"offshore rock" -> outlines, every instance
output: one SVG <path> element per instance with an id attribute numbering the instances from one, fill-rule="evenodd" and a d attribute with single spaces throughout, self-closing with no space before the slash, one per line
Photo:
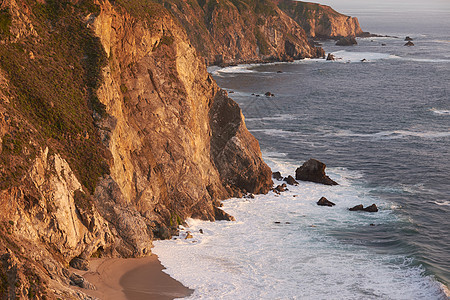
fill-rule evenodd
<path id="1" fill-rule="evenodd" d="M 413 41 L 413 39 L 411 37 L 407 36 L 406 35 L 405 41 Z"/>
<path id="2" fill-rule="evenodd" d="M 328 53 L 326 60 L 329 61 L 335 61 L 336 60 L 335 56 L 331 53 Z"/>
<path id="3" fill-rule="evenodd" d="M 275 172 L 272 173 L 272 178 L 273 178 L 279 181 L 283 180 L 283 177 L 279 171 Z"/>
<path id="4" fill-rule="evenodd" d="M 355 37 L 341 37 L 336 43 L 337 46 L 350 46 L 357 45 L 357 41 L 356 41 Z"/>
<path id="5" fill-rule="evenodd" d="M 405 46 L 415 46 L 415 45 L 412 41 L 408 41 L 408 42 L 403 45 Z"/>
<path id="6" fill-rule="evenodd" d="M 369 206 L 365 208 L 364 207 L 364 211 L 369 212 L 378 212 L 378 209 L 376 205 L 374 204 L 373 204 Z"/>
<path id="7" fill-rule="evenodd" d="M 319 183 L 327 185 L 339 185 L 325 174 L 325 170 L 326 166 L 325 164 L 317 160 L 313 159 L 309 159 L 309 160 L 296 170 L 296 180 L 309 181 Z"/>
<path id="8" fill-rule="evenodd" d="M 290 174 L 289 176 L 284 178 L 283 180 L 289 184 L 290 185 L 298 185 L 298 183 Z"/>
<path id="9" fill-rule="evenodd" d="M 229 214 L 227 213 L 223 210 L 217 207 L 214 208 L 215 214 L 215 219 L 218 220 L 235 221 L 235 218 Z"/>
<path id="10" fill-rule="evenodd" d="M 321 198 L 317 203 L 317 205 L 322 206 L 327 206 L 331 207 L 335 205 L 336 204 L 330 201 L 326 198 L 325 197 L 321 197 Z"/>
<path id="11" fill-rule="evenodd" d="M 364 209 L 362 204 L 358 205 L 357 205 L 351 208 L 349 208 L 349 211 L 363 211 Z"/>

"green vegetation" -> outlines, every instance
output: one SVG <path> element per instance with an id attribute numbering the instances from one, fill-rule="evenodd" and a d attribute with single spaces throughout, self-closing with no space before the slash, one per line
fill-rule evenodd
<path id="1" fill-rule="evenodd" d="M 41 40 L 38 44 L 31 40 L 24 40 L 19 43 L 7 43 L 0 48 L 0 67 L 6 74 L 10 82 L 12 98 L 11 114 L 20 114 L 20 124 L 15 124 L 9 136 L 3 139 L 2 145 L 4 150 L 0 161 L 6 171 L 1 173 L 2 187 L 14 185 L 18 180 L 17 169 L 27 170 L 33 160 L 19 158 L 29 152 L 31 158 L 37 154 L 33 144 L 48 145 L 53 151 L 62 155 L 68 162 L 84 186 L 92 193 L 100 176 L 108 172 L 107 162 L 108 152 L 101 143 L 94 121 L 94 116 L 100 117 L 105 115 L 105 108 L 96 95 L 96 90 L 102 82 L 102 68 L 106 63 L 106 56 L 100 42 L 86 26 L 83 19 L 93 8 L 89 1 L 81 1 L 77 4 L 73 4 L 69 1 L 46 0 L 46 4 L 40 4 L 30 0 L 29 4 L 33 13 L 33 22 Z M 30 52 L 33 52 L 34 59 L 30 59 Z"/>
<path id="2" fill-rule="evenodd" d="M 12 20 L 10 12 L 6 9 L 2 9 L 1 11 L 0 9 L 0 37 L 10 35 L 10 28 Z"/>

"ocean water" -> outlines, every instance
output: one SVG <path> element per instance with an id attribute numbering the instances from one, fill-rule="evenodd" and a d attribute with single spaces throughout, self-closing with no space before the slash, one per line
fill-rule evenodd
<path id="1" fill-rule="evenodd" d="M 395 22 L 398 11 L 378 7 L 349 11 L 359 18 L 363 29 L 393 37 L 358 39 L 358 45 L 350 48 L 335 46 L 333 41 L 323 41 L 323 48 L 340 59 L 332 62 L 318 59 L 263 65 L 242 65 L 223 69 L 209 68 L 217 81 L 242 108 L 248 129 L 258 138 L 265 160 L 274 171 L 280 171 L 284 176 L 295 175 L 295 169 L 311 157 L 326 162 L 328 175 L 341 184 L 333 187 L 303 182 L 281 194 L 258 195 L 253 199 L 231 199 L 225 201 L 223 209 L 236 217 L 237 222 L 187 220 L 189 227 L 181 228 L 180 235 L 169 241 L 157 241 L 153 250 L 159 257 L 169 274 L 196 292 L 189 299 L 448 299 L 450 280 L 450 20 L 450 8 L 438 10 L 432 5 L 421 11 L 420 17 L 414 9 L 407 13 L 412 17 L 403 22 Z M 369 205 L 374 203 L 380 208 L 379 213 L 351 212 L 347 209 L 358 204 Z M 336 203 L 336 207 L 320 207 L 315 204 L 323 196 Z M 406 34 L 414 39 L 415 47 L 403 47 Z M 264 97 L 266 91 L 274 93 L 276 97 Z M 187 231 L 193 235 L 193 239 L 184 239 Z"/>

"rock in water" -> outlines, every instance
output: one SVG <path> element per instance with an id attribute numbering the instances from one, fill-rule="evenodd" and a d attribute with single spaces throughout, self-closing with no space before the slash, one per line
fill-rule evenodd
<path id="1" fill-rule="evenodd" d="M 374 204 L 372 204 L 372 205 L 365 208 L 363 210 L 367 212 L 378 212 L 378 209 L 376 205 Z"/>
<path id="2" fill-rule="evenodd" d="M 283 180 L 283 178 L 280 172 L 279 171 L 277 172 L 273 172 L 272 175 L 273 178 L 279 181 Z"/>
<path id="3" fill-rule="evenodd" d="M 339 185 L 325 174 L 325 170 L 326 166 L 325 164 L 317 160 L 313 159 L 309 159 L 309 160 L 296 170 L 296 178 L 294 179 L 305 181 L 309 181 L 323 184 L 328 185 Z"/>
<path id="4" fill-rule="evenodd" d="M 413 41 L 413 39 L 411 37 L 407 36 L 406 35 L 405 41 Z"/>
<path id="5" fill-rule="evenodd" d="M 285 181 L 290 185 L 298 185 L 298 183 L 290 174 L 288 177 L 284 178 L 284 182 Z"/>
<path id="6" fill-rule="evenodd" d="M 328 55 L 326 59 L 328 61 L 335 61 L 336 60 L 335 56 L 331 53 L 328 53 Z"/>
<path id="7" fill-rule="evenodd" d="M 351 208 L 348 209 L 351 211 L 363 211 L 364 209 L 362 204 L 358 205 L 357 205 Z"/>
<path id="8" fill-rule="evenodd" d="M 409 41 L 403 46 L 415 46 L 413 42 Z"/>
<path id="9" fill-rule="evenodd" d="M 341 37 L 336 43 L 337 46 L 350 46 L 357 45 L 357 42 L 355 38 L 356 37 L 349 37 Z"/>
<path id="10" fill-rule="evenodd" d="M 215 217 L 216 220 L 220 220 L 235 221 L 235 218 L 221 209 L 217 207 L 214 207 Z"/>
<path id="11" fill-rule="evenodd" d="M 330 201 L 326 198 L 325 197 L 321 197 L 321 198 L 317 203 L 317 205 L 322 206 L 327 206 L 331 207 L 335 205 L 336 204 Z"/>

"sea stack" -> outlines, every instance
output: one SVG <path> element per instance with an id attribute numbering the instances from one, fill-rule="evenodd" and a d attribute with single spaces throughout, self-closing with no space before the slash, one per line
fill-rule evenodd
<path id="1" fill-rule="evenodd" d="M 309 181 L 319 183 L 327 185 L 338 185 L 338 183 L 331 179 L 325 174 L 325 170 L 326 166 L 325 164 L 315 159 L 310 159 L 296 170 L 296 180 Z"/>

